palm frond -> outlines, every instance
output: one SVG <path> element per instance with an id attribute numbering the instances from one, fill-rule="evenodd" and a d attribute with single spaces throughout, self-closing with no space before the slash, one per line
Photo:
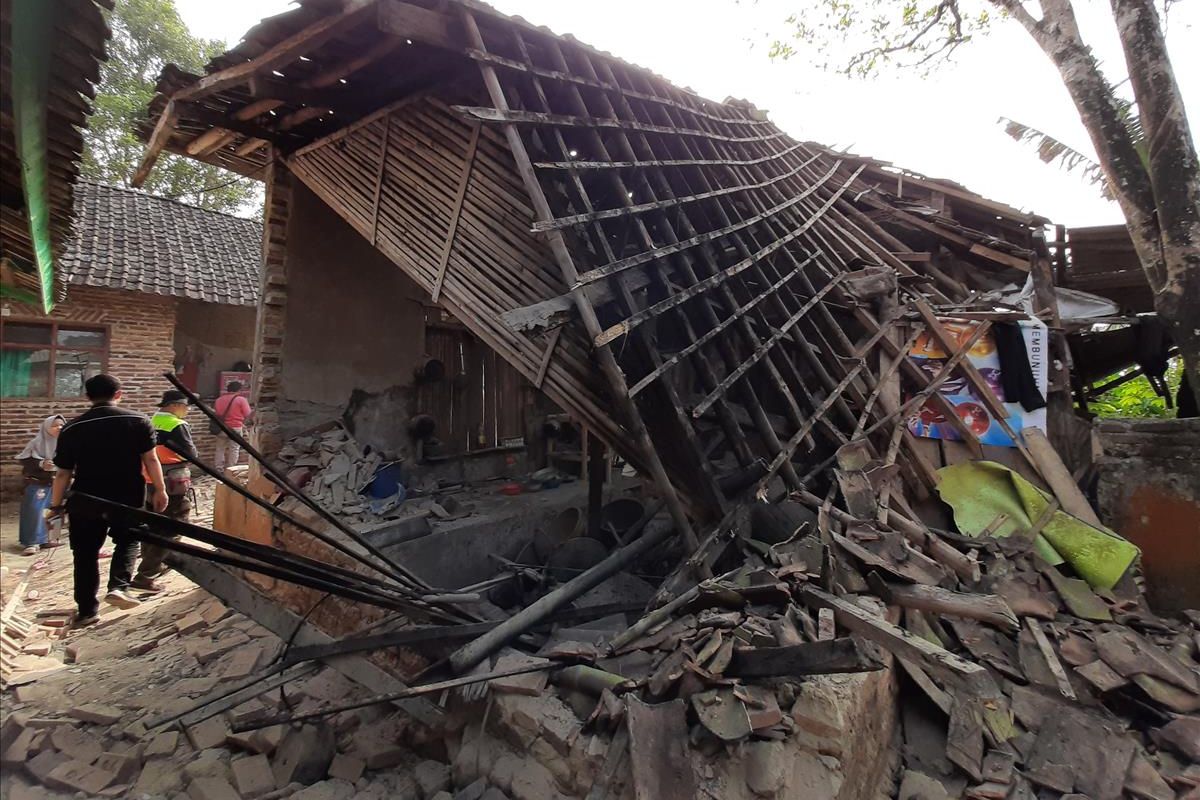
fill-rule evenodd
<path id="1" fill-rule="evenodd" d="M 1020 143 L 1033 145 L 1041 161 L 1049 164 L 1057 162 L 1066 172 L 1079 175 L 1084 181 L 1097 187 L 1106 199 L 1114 199 L 1110 185 L 1100 165 L 1091 158 L 1050 135 L 1035 128 L 1003 116 L 998 119 L 998 124 L 1002 125 L 1006 134 Z"/>

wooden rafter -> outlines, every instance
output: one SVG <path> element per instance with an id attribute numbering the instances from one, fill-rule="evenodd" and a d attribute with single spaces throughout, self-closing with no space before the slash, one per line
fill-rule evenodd
<path id="1" fill-rule="evenodd" d="M 168 142 L 178 121 L 175 101 L 170 99 L 162 112 L 149 139 L 141 160 L 131 179 L 131 187 L 140 188 L 144 183 L 162 151 Z"/>
<path id="2" fill-rule="evenodd" d="M 207 75 L 189 86 L 175 93 L 174 100 L 194 100 L 245 83 L 254 75 L 278 69 L 285 66 L 363 21 L 373 9 L 376 0 L 344 0 L 339 13 L 323 17 L 300 31 L 278 42 L 253 59 Z"/>

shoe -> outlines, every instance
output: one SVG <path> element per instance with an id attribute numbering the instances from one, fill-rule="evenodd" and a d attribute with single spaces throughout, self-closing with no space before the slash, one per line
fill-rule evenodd
<path id="1" fill-rule="evenodd" d="M 40 545 L 40 549 L 44 550 L 56 548 L 63 546 L 66 543 L 59 541 L 50 541 Z"/>
<path id="2" fill-rule="evenodd" d="M 76 613 L 71 619 L 70 628 L 83 628 L 95 624 L 99 621 L 99 617 L 97 613 L 85 614 Z"/>
<path id="3" fill-rule="evenodd" d="M 122 609 L 129 609 L 134 608 L 140 605 L 140 601 L 129 594 L 126 590 L 120 589 L 115 589 L 110 591 L 105 595 L 104 600 L 108 603 Z"/>
<path id="4" fill-rule="evenodd" d="M 23 548 L 21 555 L 27 557 L 36 555 L 39 551 L 39 547 L 37 545 L 33 545 Z"/>
<path id="5" fill-rule="evenodd" d="M 152 595 L 162 593 L 166 587 L 151 578 L 138 575 L 133 578 L 130 585 L 132 589 L 136 590 L 143 593 Z"/>

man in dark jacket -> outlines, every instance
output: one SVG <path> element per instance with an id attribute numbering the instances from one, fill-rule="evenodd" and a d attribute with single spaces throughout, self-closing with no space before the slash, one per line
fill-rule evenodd
<path id="1" fill-rule="evenodd" d="M 186 418 L 189 408 L 187 396 L 179 390 L 168 390 L 163 393 L 159 411 L 150 419 L 156 438 L 156 452 L 162 468 L 168 499 L 165 515 L 181 522 L 188 522 L 192 508 L 191 491 L 191 476 L 187 461 L 199 457 Z M 145 541 L 142 545 L 142 559 L 131 582 L 132 588 L 150 594 L 160 593 L 165 588 L 154 579 L 165 573 L 164 563 L 166 548 Z M 148 509 L 152 507 L 153 488 L 148 478 L 146 500 Z"/>
<path id="2" fill-rule="evenodd" d="M 161 466 L 156 455 L 154 431 L 147 416 L 115 405 L 121 397 L 121 383 L 111 375 L 100 374 L 86 380 L 85 392 L 93 407 L 69 422 L 60 433 L 54 461 L 57 471 L 53 484 L 50 513 L 60 513 L 67 489 L 138 508 L 146 501 L 143 468 L 153 487 L 152 508 L 159 512 L 165 510 L 168 502 Z M 98 620 L 99 554 L 107 536 L 115 541 L 105 601 L 122 608 L 133 608 L 140 602 L 128 592 L 139 543 L 119 527 L 94 516 L 72 513 L 69 518 L 69 536 L 74 562 L 74 597 L 77 607 L 75 626 L 90 625 Z"/>

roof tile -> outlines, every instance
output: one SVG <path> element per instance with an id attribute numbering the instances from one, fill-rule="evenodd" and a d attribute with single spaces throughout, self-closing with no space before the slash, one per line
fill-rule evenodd
<path id="1" fill-rule="evenodd" d="M 138 191 L 80 180 L 75 187 L 75 229 L 60 261 L 66 280 L 71 284 L 139 291 L 231 305 L 254 305 L 258 304 L 262 225 L 256 221 L 236 217 Z"/>

